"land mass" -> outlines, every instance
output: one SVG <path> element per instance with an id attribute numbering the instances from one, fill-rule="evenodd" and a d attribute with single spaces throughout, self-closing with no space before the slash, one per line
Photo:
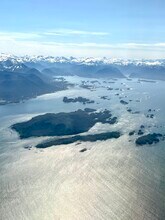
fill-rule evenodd
<path id="1" fill-rule="evenodd" d="M 86 98 L 80 97 L 81 96 L 74 98 L 69 98 L 65 96 L 63 99 L 63 102 L 66 103 L 76 103 L 77 102 L 85 104 L 89 104 L 94 103 L 94 101 Z"/>
<path id="2" fill-rule="evenodd" d="M 112 131 L 114 132 L 109 132 L 97 134 L 82 136 L 78 135 L 72 136 L 74 137 L 62 138 L 58 139 L 45 142 L 44 142 L 40 144 L 36 145 L 36 148 L 46 148 L 57 145 L 70 144 L 78 141 L 85 142 L 90 141 L 88 142 L 103 141 L 114 138 L 116 139 L 120 137 L 120 132 L 116 131 Z"/>
<path id="3" fill-rule="evenodd" d="M 139 146 L 146 145 L 148 145 L 146 144 L 150 145 L 158 143 L 160 140 L 161 139 L 163 139 L 163 135 L 159 133 L 151 133 L 153 134 L 148 134 L 137 138 L 136 141 L 136 145 L 141 145 Z"/>
<path id="4" fill-rule="evenodd" d="M 82 110 L 78 110 L 74 112 L 66 113 L 64 112 L 55 114 L 51 113 L 49 113 L 42 115 L 37 116 L 28 121 L 20 123 L 14 124 L 11 128 L 18 132 L 20 136 L 21 139 L 26 138 L 32 137 L 47 136 L 56 136 L 73 135 L 81 133 L 86 132 L 98 122 L 103 123 L 113 124 L 117 122 L 117 117 L 113 117 L 110 111 L 109 110 L 105 110 L 101 112 L 97 112 L 93 109 L 85 108 L 87 109 Z"/>
<path id="5" fill-rule="evenodd" d="M 48 93 L 50 93 L 58 91 L 65 89 L 67 89 L 68 85 L 68 83 L 64 81 L 57 81 L 53 80 L 46 76 L 43 76 L 38 70 L 34 69 L 31 69 L 23 73 L 17 72 L 4 71 L 0 71 L 0 103 L 3 104 L 14 102 L 19 102 L 27 99 L 36 97 L 36 96 Z"/>

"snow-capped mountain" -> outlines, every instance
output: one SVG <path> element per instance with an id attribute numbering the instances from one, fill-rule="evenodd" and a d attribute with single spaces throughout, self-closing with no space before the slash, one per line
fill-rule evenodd
<path id="1" fill-rule="evenodd" d="M 141 59 L 143 60 L 122 59 L 110 58 L 102 57 L 104 58 L 84 57 L 77 58 L 73 57 L 64 57 L 42 56 L 20 56 L 20 57 L 12 55 L 0 54 L 0 72 L 5 70 L 13 72 L 25 73 L 32 69 L 40 71 L 42 74 L 51 76 L 58 75 L 76 75 L 84 77 L 106 77 L 113 78 L 117 77 L 118 78 L 125 77 L 140 78 L 144 78 L 160 80 L 165 80 L 165 59 L 149 60 Z"/>
<path id="2" fill-rule="evenodd" d="M 1 53 L 3 54 L 0 54 L 0 63 L 2 63 L 9 60 L 11 61 L 13 65 L 17 65 L 20 63 L 27 63 L 31 62 L 36 63 L 70 63 L 90 65 L 110 64 L 121 65 L 126 66 L 131 64 L 139 66 L 139 65 L 154 66 L 165 66 L 165 59 L 149 60 L 143 59 L 139 60 L 131 59 L 126 59 L 108 58 L 104 57 L 100 58 L 88 57 L 82 57 L 78 58 L 74 57 L 64 57 L 42 56 L 43 55 L 37 56 L 18 56 L 5 54 Z"/>
<path id="3" fill-rule="evenodd" d="M 165 80 L 165 60 L 128 60 L 107 58 L 105 57 L 101 58 L 85 57 L 87 58 L 63 57 L 41 56 L 24 56 L 20 57 L 11 55 L 1 54 L 0 57 L 0 100 L 6 100 L 6 102 L 13 102 L 21 100 L 38 95 L 43 94 L 62 89 L 62 88 L 66 88 L 66 84 L 58 84 L 54 82 L 54 77 L 61 76 L 75 75 L 80 77 L 95 78 L 118 79 L 123 79 L 127 77 L 132 78 L 140 78 L 154 80 Z"/>

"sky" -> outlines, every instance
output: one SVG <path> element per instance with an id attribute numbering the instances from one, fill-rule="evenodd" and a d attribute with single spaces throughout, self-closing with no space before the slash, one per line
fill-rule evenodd
<path id="1" fill-rule="evenodd" d="M 165 58 L 165 0 L 0 0 L 0 53 L 8 53 L 16 55 L 39 55 L 62 56 L 68 56 L 83 57 L 85 56 L 123 58 L 141 59 L 145 58 L 150 59 L 158 59 Z"/>

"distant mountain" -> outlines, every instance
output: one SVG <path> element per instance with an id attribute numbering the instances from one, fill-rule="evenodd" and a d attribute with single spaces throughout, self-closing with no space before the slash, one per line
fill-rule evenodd
<path id="1" fill-rule="evenodd" d="M 46 69 L 49 65 L 57 63 L 66 64 L 66 63 L 75 64 L 94 65 L 115 64 L 113 65 L 122 66 L 127 66 L 132 65 L 137 66 L 141 65 L 152 66 L 165 66 L 165 59 L 158 59 L 154 60 L 150 59 L 122 59 L 110 58 L 102 57 L 104 58 L 84 57 L 77 58 L 73 57 L 63 57 L 43 56 L 25 56 L 19 57 L 12 55 L 0 54 L 0 63 L 7 60 L 11 60 L 14 64 L 14 62 L 22 63 L 31 68 L 42 69 L 45 67 Z"/>
<path id="2" fill-rule="evenodd" d="M 130 78 L 142 78 L 146 79 L 159 80 L 165 80 L 165 67 L 163 66 L 143 66 L 145 65 L 134 68 L 134 70 L 132 74 L 130 74 Z"/>
<path id="3" fill-rule="evenodd" d="M 4 100 L 4 103 L 9 102 L 19 102 L 19 101 L 38 96 L 39 95 L 56 91 L 66 88 L 66 86 L 64 82 L 49 82 L 44 78 L 40 77 L 39 71 L 32 69 L 25 73 L 12 72 L 8 71 L 0 71 L 0 96 L 1 104 Z"/>
<path id="4" fill-rule="evenodd" d="M 165 59 L 149 60 L 135 60 L 127 59 L 129 60 L 119 59 L 115 59 L 103 57 L 103 58 L 84 57 L 80 58 L 70 57 L 64 57 L 42 56 L 25 56 L 19 57 L 10 55 L 0 54 L 0 71 L 4 71 L 17 72 L 23 73 L 36 69 L 41 72 L 40 77 L 48 77 L 63 75 L 63 76 L 68 75 L 76 75 L 84 77 L 96 77 L 120 78 L 125 77 L 138 78 L 142 78 L 160 80 L 165 80 Z"/>
<path id="5" fill-rule="evenodd" d="M 21 72 L 23 73 L 29 70 L 31 68 L 29 68 L 24 64 L 17 61 L 13 61 L 13 60 L 8 59 L 4 61 L 1 61 L 0 64 L 0 71 L 7 70 L 7 71 L 16 72 Z"/>
<path id="6" fill-rule="evenodd" d="M 117 78 L 124 78 L 124 76 L 118 68 L 112 66 L 108 66 L 108 67 L 103 68 L 97 71 L 95 75 L 97 79 L 97 77 L 102 77 Z"/>
<path id="7" fill-rule="evenodd" d="M 50 68 L 46 68 L 42 70 L 42 73 L 48 75 L 53 76 L 53 75 L 57 76 L 62 75 L 60 76 L 67 75 L 74 75 L 69 72 L 71 70 L 68 70 L 68 68 L 63 67 L 65 68 L 56 67 L 52 67 Z"/>
<path id="8" fill-rule="evenodd" d="M 57 64 L 56 62 L 55 66 L 57 66 L 52 68 L 47 68 L 42 71 L 42 73 L 50 75 L 57 75 L 55 76 L 62 75 L 75 75 L 83 77 L 96 77 L 102 78 L 100 77 L 115 78 L 123 78 L 125 77 L 118 68 L 117 68 L 112 65 L 94 65 L 76 64 L 67 64 L 67 65 L 59 63 Z"/>
<path id="9" fill-rule="evenodd" d="M 90 65 L 80 64 L 76 64 L 74 65 L 73 65 L 71 70 L 74 75 L 76 75 L 84 77 L 93 77 L 95 74 L 100 68 L 99 66 L 95 65 Z"/>

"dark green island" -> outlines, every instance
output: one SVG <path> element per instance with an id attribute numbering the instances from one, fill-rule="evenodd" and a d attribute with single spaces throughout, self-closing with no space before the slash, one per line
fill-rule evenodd
<path id="1" fill-rule="evenodd" d="M 51 113 L 48 113 L 44 115 L 40 115 L 35 117 L 28 121 L 20 123 L 15 124 L 10 127 L 19 133 L 21 139 L 26 138 L 32 137 L 49 136 L 57 136 L 74 135 L 76 136 L 59 138 L 47 143 L 43 143 L 36 146 L 41 148 L 48 147 L 53 145 L 66 144 L 72 143 L 78 141 L 91 141 L 91 142 L 99 140 L 106 140 L 112 138 L 116 138 L 120 137 L 120 133 L 116 131 L 99 134 L 89 135 L 84 136 L 76 135 L 81 133 L 86 132 L 98 122 L 103 123 L 113 124 L 117 122 L 117 117 L 113 117 L 110 111 L 106 110 L 98 112 L 94 109 L 86 108 L 83 110 L 78 110 L 74 112 L 65 113 L 65 112 L 55 114 Z"/>
<path id="2" fill-rule="evenodd" d="M 36 145 L 36 148 L 46 148 L 57 145 L 70 144 L 78 141 L 85 142 L 90 141 L 88 142 L 103 141 L 114 138 L 116 139 L 120 137 L 120 132 L 115 131 L 113 132 L 109 132 L 97 134 L 81 136 L 82 135 L 76 135 L 72 137 L 62 138 L 49 141 L 44 142 L 40 144 Z"/>
<path id="3" fill-rule="evenodd" d="M 148 145 L 146 144 L 150 145 L 158 143 L 159 141 L 164 139 L 164 136 L 162 134 L 158 133 L 151 133 L 153 134 L 148 134 L 137 138 L 135 142 L 137 146 L 138 145 L 140 146 L 144 145 Z"/>
<path id="4" fill-rule="evenodd" d="M 77 102 L 85 104 L 89 104 L 94 103 L 94 101 L 83 97 L 78 96 L 80 97 L 72 98 L 64 97 L 63 100 L 64 103 L 76 103 Z"/>

